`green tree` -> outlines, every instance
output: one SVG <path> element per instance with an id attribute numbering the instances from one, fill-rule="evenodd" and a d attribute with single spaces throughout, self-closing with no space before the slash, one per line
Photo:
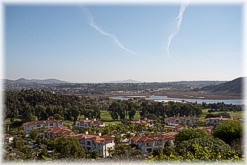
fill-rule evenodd
<path id="1" fill-rule="evenodd" d="M 70 112 L 72 117 L 73 117 L 74 125 L 77 120 L 80 114 L 80 112 L 77 106 L 74 106 L 70 108 Z"/>
<path id="2" fill-rule="evenodd" d="M 59 159 L 64 158 L 76 159 L 85 157 L 85 153 L 79 142 L 79 140 L 75 138 L 68 138 L 64 136 L 60 136 L 62 137 L 58 137 L 53 140 L 49 142 L 49 145 L 53 147 L 57 156 Z"/>
<path id="3" fill-rule="evenodd" d="M 209 160 L 213 161 L 220 160 L 239 160 L 239 158 L 237 154 L 234 150 L 232 150 L 230 146 L 223 141 L 219 139 L 217 139 L 210 137 L 204 137 L 202 138 L 198 138 L 185 141 L 181 142 L 180 144 L 176 146 L 176 150 L 179 155 L 183 156 L 183 159 L 188 160 L 203 160 L 207 161 Z"/>
<path id="4" fill-rule="evenodd" d="M 180 143 L 180 142 L 188 140 L 197 138 L 201 138 L 207 136 L 207 135 L 203 130 L 194 128 L 188 128 L 184 129 L 180 131 L 179 132 L 175 137 L 175 141 L 178 143 Z"/>
<path id="5" fill-rule="evenodd" d="M 35 141 L 37 139 L 39 135 L 39 130 L 35 129 L 33 129 L 32 131 L 31 129 L 30 135 L 29 135 L 31 139 Z"/>
<path id="6" fill-rule="evenodd" d="M 213 131 L 213 136 L 218 138 L 224 141 L 229 144 L 230 144 L 235 140 L 240 139 L 242 136 L 242 127 L 240 123 L 235 121 L 229 121 L 231 120 L 227 121 L 226 121 L 219 123 Z"/>

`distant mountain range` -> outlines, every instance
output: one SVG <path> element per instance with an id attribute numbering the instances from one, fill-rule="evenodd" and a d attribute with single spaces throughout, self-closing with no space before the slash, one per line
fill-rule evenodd
<path id="1" fill-rule="evenodd" d="M 106 82 L 109 83 L 143 83 L 140 81 L 129 79 L 127 80 L 122 80 L 112 81 Z"/>
<path id="2" fill-rule="evenodd" d="M 19 78 L 21 79 L 14 80 L 10 80 L 6 79 L 5 81 L 11 83 L 11 82 L 20 83 L 30 83 L 45 84 L 57 84 L 64 83 L 68 83 L 70 82 L 63 81 L 56 79 L 51 79 L 53 78 L 49 79 L 43 79 L 45 80 L 37 79 L 31 79 Z"/>
<path id="3" fill-rule="evenodd" d="M 243 90 L 243 84 L 244 78 L 242 77 L 235 79 L 231 81 L 228 81 L 224 83 L 217 85 L 212 85 L 203 87 L 199 90 L 205 91 L 209 91 L 213 93 L 227 93 L 225 94 L 229 93 L 234 94 L 241 95 Z"/>

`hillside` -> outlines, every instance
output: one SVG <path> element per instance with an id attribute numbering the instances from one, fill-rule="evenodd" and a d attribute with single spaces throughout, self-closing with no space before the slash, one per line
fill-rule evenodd
<path id="1" fill-rule="evenodd" d="M 143 83 L 140 81 L 129 79 L 127 80 L 122 80 L 112 81 L 106 82 L 109 83 Z"/>
<path id="2" fill-rule="evenodd" d="M 11 82 L 22 83 L 31 83 L 46 84 L 52 84 L 65 83 L 69 83 L 67 82 L 56 79 L 43 79 L 45 80 L 37 79 L 29 79 L 21 78 L 17 80 L 7 80 L 7 82 Z"/>
<path id="3" fill-rule="evenodd" d="M 214 93 L 221 93 L 236 95 L 240 95 L 242 94 L 243 86 L 243 82 L 244 78 L 241 77 L 241 78 L 234 79 L 234 80 L 223 83 L 218 85 L 214 85 L 206 86 L 201 88 L 202 91 L 208 91 Z"/>

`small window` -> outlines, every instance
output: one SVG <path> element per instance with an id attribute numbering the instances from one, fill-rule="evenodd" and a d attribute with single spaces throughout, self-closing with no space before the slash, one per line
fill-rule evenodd
<path id="1" fill-rule="evenodd" d="M 149 153 L 153 151 L 152 150 L 151 148 L 147 148 L 149 149 L 145 149 L 147 150 L 145 151 Z"/>

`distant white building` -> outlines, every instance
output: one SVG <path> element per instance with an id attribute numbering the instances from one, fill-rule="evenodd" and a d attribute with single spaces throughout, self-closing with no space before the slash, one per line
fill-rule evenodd
<path id="1" fill-rule="evenodd" d="M 78 138 L 81 145 L 86 151 L 91 152 L 95 150 L 97 151 L 104 157 L 110 156 L 110 153 L 108 152 L 109 148 L 114 149 L 115 146 L 114 139 L 113 137 L 106 135 L 100 136 L 102 135 L 98 135 L 80 134 L 74 134 L 76 135 L 71 135 L 67 137 L 74 137 Z"/>
<path id="2" fill-rule="evenodd" d="M 176 132 L 169 132 L 164 134 L 149 136 L 136 136 L 131 138 L 129 142 L 129 144 L 133 144 L 137 145 L 140 149 L 141 153 L 146 154 L 147 154 L 153 151 L 154 148 L 160 148 L 158 147 L 164 148 L 165 143 L 168 141 L 170 141 L 174 146 L 175 135 L 178 133 Z"/>
<path id="3" fill-rule="evenodd" d="M 137 121 L 131 121 L 131 124 L 137 124 L 135 125 L 144 124 L 149 126 L 153 126 L 155 120 L 151 120 L 146 118 L 142 120 L 140 119 Z"/>
<path id="4" fill-rule="evenodd" d="M 171 117 L 167 118 L 164 118 L 164 122 L 168 125 L 181 124 L 187 124 L 193 126 L 198 122 L 199 118 L 191 117 Z"/>
<path id="5" fill-rule="evenodd" d="M 167 125 L 163 127 L 166 128 L 170 129 L 175 132 L 179 132 L 181 130 L 185 128 L 185 126 L 177 124 L 172 124 L 174 125 Z"/>
<path id="6" fill-rule="evenodd" d="M 23 124 L 25 134 L 26 133 L 30 133 L 31 130 L 36 129 L 49 128 L 58 127 L 63 125 L 63 121 L 61 120 L 44 120 L 40 121 L 36 121 L 28 122 Z"/>
<path id="7" fill-rule="evenodd" d="M 222 118 L 222 115 L 221 117 L 211 118 L 207 118 L 206 121 L 206 125 L 215 125 L 219 123 L 225 121 L 232 120 L 234 119 L 228 118 Z"/>
<path id="8" fill-rule="evenodd" d="M 97 127 L 104 127 L 105 126 L 103 122 L 101 121 L 97 121 L 95 118 L 94 120 L 90 120 L 87 118 L 84 120 L 80 120 L 76 121 L 75 127 L 79 128 L 94 127 L 92 126 Z"/>

